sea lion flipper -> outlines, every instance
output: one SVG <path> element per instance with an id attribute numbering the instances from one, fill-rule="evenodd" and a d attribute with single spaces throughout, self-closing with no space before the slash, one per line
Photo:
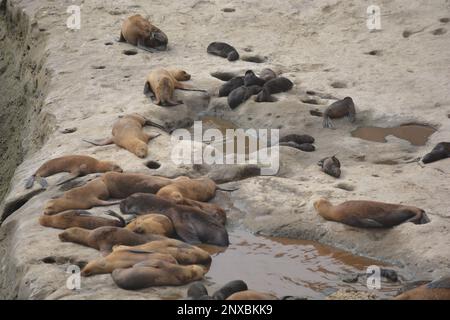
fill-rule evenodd
<path id="1" fill-rule="evenodd" d="M 230 192 L 236 191 L 239 190 L 239 187 L 231 188 L 225 188 L 218 186 L 216 186 L 216 189 L 221 191 Z"/>
<path id="2" fill-rule="evenodd" d="M 153 99 L 155 96 L 152 90 L 148 81 L 145 82 L 147 83 L 145 83 L 143 92 L 145 96 L 150 97 L 148 98 Z"/>
<path id="3" fill-rule="evenodd" d="M 114 143 L 113 138 L 114 137 L 109 137 L 111 138 L 108 138 L 100 140 L 93 140 L 81 139 L 85 142 L 92 144 L 96 146 L 103 146 L 107 145 L 112 144 Z"/>
<path id="4" fill-rule="evenodd" d="M 78 172 L 76 172 L 71 174 L 66 177 L 64 177 L 57 182 L 56 185 L 61 185 L 68 182 L 73 180 L 80 176 L 80 173 Z"/>
<path id="5" fill-rule="evenodd" d="M 153 53 L 157 52 L 158 50 L 153 49 L 149 47 L 145 46 L 146 45 L 142 43 L 140 39 L 139 38 L 137 45 L 138 48 L 144 50 L 148 52 Z"/>
<path id="6" fill-rule="evenodd" d="M 116 218 L 121 222 L 122 226 L 123 227 L 124 227 L 128 224 L 127 223 L 123 217 L 114 211 L 112 210 L 108 210 L 104 213 L 108 215 Z"/>
<path id="7" fill-rule="evenodd" d="M 160 129 L 164 131 L 168 131 L 167 130 L 164 126 L 154 122 L 152 120 L 145 118 L 145 123 L 144 125 L 148 126 L 152 126 Z"/>
<path id="8" fill-rule="evenodd" d="M 122 32 L 121 31 L 120 36 L 118 39 L 116 37 L 116 41 L 119 42 L 126 42 L 126 39 L 124 37 Z"/>
<path id="9" fill-rule="evenodd" d="M 25 188 L 28 189 L 32 188 L 33 184 L 34 184 L 35 178 L 37 176 L 33 175 L 29 177 L 25 182 Z"/>
<path id="10" fill-rule="evenodd" d="M 48 187 L 48 183 L 46 179 L 42 177 L 38 177 L 37 179 L 42 188 L 46 189 Z"/>

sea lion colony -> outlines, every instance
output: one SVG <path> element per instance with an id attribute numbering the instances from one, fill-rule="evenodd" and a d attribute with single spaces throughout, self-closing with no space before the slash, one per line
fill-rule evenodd
<path id="1" fill-rule="evenodd" d="M 126 173 L 116 164 L 82 155 L 69 155 L 47 161 L 27 180 L 25 187 L 32 188 L 36 179 L 44 189 L 50 186 L 44 178 L 59 173 L 68 172 L 69 176 L 57 183 L 62 184 L 83 175 L 98 173 L 104 174 L 82 186 L 65 192 L 62 197 L 49 200 L 39 221 L 42 226 L 63 229 L 59 236 L 60 240 L 94 248 L 101 252 L 102 257 L 88 263 L 82 270 L 82 276 L 110 273 L 115 283 L 121 288 L 132 290 L 164 285 L 182 285 L 202 279 L 209 269 L 212 259 L 207 252 L 194 245 L 202 243 L 224 246 L 229 245 L 225 211 L 216 204 L 208 203 L 214 196 L 218 187 L 215 182 L 207 178 L 192 179 L 187 177 L 169 178 L 142 174 Z M 361 228 L 389 228 L 405 222 L 422 224 L 430 222 L 424 210 L 416 207 L 371 201 L 348 201 L 334 207 L 327 199 L 320 199 L 313 204 L 317 212 L 326 219 Z M 269 69 L 263 69 L 258 76 L 251 70 L 224 83 L 217 94 L 221 97 L 227 97 L 230 108 L 235 109 L 255 94 L 255 102 L 272 102 L 278 99 L 272 95 L 291 90 L 293 82 Z M 138 114 L 129 114 L 119 118 L 113 125 L 112 137 L 99 141 L 85 140 L 94 145 L 115 144 L 142 158 L 146 158 L 148 151 L 147 142 L 160 134 L 149 135 L 143 132 L 143 126 L 150 125 L 165 131 L 164 127 Z M 150 52 L 167 49 L 168 39 L 165 33 L 138 14 L 126 19 L 122 26 L 119 41 L 128 43 Z M 198 90 L 178 82 L 192 78 L 184 69 L 160 68 L 150 72 L 145 82 L 145 94 L 153 93 L 156 98 L 155 104 L 170 106 L 182 103 L 173 99 L 174 89 Z M 196 282 L 187 290 L 190 299 L 278 299 L 272 295 L 249 290 L 243 281 L 237 280 L 229 283 L 210 296 L 202 283 Z M 312 110 L 311 115 L 323 117 L 323 128 L 332 128 L 331 119 L 346 117 L 353 123 L 356 119 L 356 109 L 352 98 L 346 97 L 327 107 L 323 112 Z M 449 300 L 449 280 L 445 279 L 436 281 L 400 295 L 398 299 L 444 298 Z M 296 148 L 307 152 L 314 151 L 314 138 L 307 135 L 291 134 L 281 138 L 279 145 Z M 208 53 L 234 61 L 239 59 L 239 52 L 229 44 L 214 41 L 207 48 Z M 341 163 L 334 154 L 317 162 L 323 172 L 337 178 L 341 176 Z M 442 142 L 423 158 L 424 164 L 450 157 L 449 142 Z M 105 212 L 109 217 L 95 216 L 84 210 L 97 206 L 108 206 L 120 203 L 120 211 L 133 217 L 130 221 L 111 210 Z"/>

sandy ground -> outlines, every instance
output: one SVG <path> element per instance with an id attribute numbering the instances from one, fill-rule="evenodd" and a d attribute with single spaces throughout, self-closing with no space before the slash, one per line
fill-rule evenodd
<path id="1" fill-rule="evenodd" d="M 28 192 L 23 191 L 23 180 L 47 159 L 65 154 L 79 153 L 116 161 L 126 170 L 173 176 L 181 174 L 199 174 L 192 166 L 176 167 L 170 160 L 169 136 L 163 136 L 150 142 L 148 160 L 159 161 L 163 165 L 157 170 L 147 169 L 144 161 L 114 146 L 94 147 L 82 142 L 82 138 L 101 138 L 109 135 L 111 124 L 118 115 L 129 112 L 138 112 L 173 127 L 188 124 L 199 117 L 199 112 L 231 121 L 241 128 L 281 128 L 282 133 L 308 133 L 316 138 L 317 152 L 306 153 L 288 148 L 281 148 L 281 168 L 277 177 L 255 177 L 234 183 L 241 189 L 228 195 L 220 194 L 215 201 L 229 208 L 231 224 L 244 226 L 253 232 L 315 240 L 397 265 L 412 279 L 430 279 L 446 274 L 450 265 L 449 159 L 422 167 L 406 161 L 426 154 L 437 142 L 450 140 L 450 55 L 450 24 L 440 20 L 449 16 L 449 1 L 378 1 L 382 14 L 382 31 L 369 32 L 364 19 L 368 1 L 219 1 L 61 1 L 8 1 L 9 5 L 20 7 L 46 38 L 46 46 L 41 51 L 50 82 L 41 113 L 54 119 L 45 131 L 46 141 L 38 151 L 31 150 L 16 170 L 3 206 L 3 217 L 10 216 L 2 223 L 0 249 L 1 254 L 0 298 L 72 298 L 156 298 L 180 293 L 174 288 L 150 289 L 145 292 L 128 293 L 115 288 L 109 276 L 96 277 L 86 281 L 86 289 L 76 294 L 65 289 L 65 263 L 96 258 L 96 251 L 58 242 L 57 231 L 40 227 L 36 221 L 45 202 L 62 191 L 54 187 L 41 194 L 38 187 Z M 352 199 L 367 199 L 415 205 L 425 209 L 432 221 L 426 225 L 405 224 L 390 230 L 379 231 L 359 230 L 321 219 L 313 210 L 312 200 L 324 196 L 336 203 Z M 241 74 L 248 69 L 258 71 L 269 66 L 295 83 L 294 88 L 288 93 L 277 95 L 279 102 L 258 104 L 250 100 L 232 112 L 223 99 L 214 96 L 221 82 L 209 74 L 220 71 Z M 142 93 L 144 79 L 150 69 L 163 66 L 178 66 L 192 74 L 192 85 L 210 90 L 211 100 L 194 93 L 176 93 L 186 103 L 173 108 L 162 108 L 152 104 Z M 116 43 L 104 45 L 118 37 L 121 21 L 133 12 L 146 15 L 169 36 L 169 51 L 153 54 L 140 51 L 131 57 L 122 53 L 129 45 Z M 413 146 L 408 142 L 391 136 L 386 143 L 370 142 L 351 137 L 350 132 L 360 126 L 394 126 L 407 123 L 429 124 L 437 129 L 425 146 Z M 337 130 L 323 130 L 320 118 L 310 117 L 309 110 L 330 104 L 331 100 L 305 94 L 310 90 L 339 98 L 351 96 L 357 105 L 357 122 L 351 125 L 345 120 L 335 121 Z M 264 63 L 257 64 L 240 60 L 232 63 L 206 54 L 206 46 L 213 41 L 225 41 L 235 46 L 242 55 L 266 57 Z M 317 160 L 336 153 L 343 164 L 343 173 L 339 181 L 322 173 L 316 165 Z M 82 30 L 73 31 L 66 28 L 67 6 L 81 3 Z M 43 264 L 42 259 L 49 256 L 61 257 L 62 264 Z M 74 133 L 62 134 L 61 129 L 77 127 Z M 302 100 L 317 99 L 319 105 L 304 104 Z M 221 11 L 224 7 L 235 8 L 234 12 Z M 49 178 L 50 185 L 60 177 Z M 404 31 L 413 33 L 405 39 Z M 375 56 L 367 53 L 377 49 Z"/>

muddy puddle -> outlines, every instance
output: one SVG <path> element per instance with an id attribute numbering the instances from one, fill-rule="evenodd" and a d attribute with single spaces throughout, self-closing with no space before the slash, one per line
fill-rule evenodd
<path id="1" fill-rule="evenodd" d="M 389 267 L 381 263 L 370 259 L 356 256 L 350 253 L 310 241 L 281 238 L 257 236 L 243 230 L 230 231 L 230 246 L 224 251 L 220 252 L 210 247 L 203 247 L 212 254 L 213 260 L 211 268 L 204 278 L 218 284 L 224 284 L 229 281 L 239 279 L 245 280 L 250 289 L 272 293 L 280 297 L 289 295 L 303 297 L 310 299 L 323 299 L 339 289 L 350 288 L 367 292 L 366 277 L 361 277 L 357 283 L 345 283 L 344 279 L 355 273 L 365 273 L 368 266 L 375 265 L 382 267 Z M 390 283 L 382 280 L 382 289 L 370 291 L 381 299 L 392 297 L 400 287 L 400 283 Z"/>
<path id="2" fill-rule="evenodd" d="M 413 145 L 420 146 L 425 145 L 428 139 L 437 130 L 429 126 L 423 125 L 412 124 L 410 125 L 403 125 L 396 127 L 389 128 L 373 127 L 362 127 L 355 130 L 351 133 L 353 137 L 376 142 L 387 142 L 386 137 L 392 135 L 398 138 L 409 141 Z"/>

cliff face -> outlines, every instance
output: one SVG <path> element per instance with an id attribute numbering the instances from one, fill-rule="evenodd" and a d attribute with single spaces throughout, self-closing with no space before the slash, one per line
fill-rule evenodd
<path id="1" fill-rule="evenodd" d="M 398 265 L 413 278 L 431 278 L 445 274 L 450 266 L 449 159 L 421 167 L 409 161 L 426 153 L 441 141 L 448 141 L 450 136 L 450 75 L 449 71 L 450 25 L 444 21 L 450 5 L 444 1 L 379 1 L 382 12 L 382 30 L 370 33 L 366 26 L 366 1 L 224 1 L 132 1 L 80 1 L 81 9 L 81 30 L 73 31 L 66 28 L 67 9 L 74 1 L 2 1 L 0 40 L 0 103 L 2 151 L 1 187 L 10 189 L 0 208 L 3 221 L 0 231 L 0 298 L 50 299 L 55 298 L 154 298 L 180 295 L 184 288 L 160 288 L 131 293 L 118 289 L 109 275 L 84 279 L 80 291 L 66 290 L 66 269 L 69 264 L 81 264 L 99 256 L 95 250 L 58 241 L 57 230 L 42 227 L 37 223 L 45 202 L 64 191 L 53 186 L 60 176 L 49 178 L 51 187 L 44 192 L 36 185 L 32 190 L 24 190 L 24 180 L 48 159 L 67 154 L 87 154 L 100 159 L 116 161 L 125 171 L 150 173 L 172 177 L 182 174 L 197 176 L 204 174 L 227 176 L 230 169 L 175 165 L 170 158 L 170 136 L 164 135 L 149 142 L 149 155 L 145 161 L 115 146 L 94 147 L 83 142 L 82 138 L 103 138 L 109 135 L 113 121 L 121 114 L 137 112 L 173 128 L 187 126 L 202 115 L 214 116 L 243 128 L 280 128 L 282 133 L 308 133 L 316 138 L 316 152 L 306 153 L 281 146 L 281 168 L 276 177 L 255 177 L 235 182 L 240 191 L 219 195 L 215 201 L 227 208 L 233 226 L 244 226 L 254 232 L 315 240 Z M 406 224 L 385 231 L 359 230 L 324 220 L 314 212 L 312 201 L 319 197 L 328 197 L 335 203 L 352 199 L 366 199 L 414 205 L 426 210 L 432 222 L 425 225 Z M 258 71 L 268 66 L 294 82 L 294 90 L 278 96 L 278 102 L 258 104 L 251 100 L 232 111 L 227 108 L 226 99 L 215 96 L 221 82 L 210 74 L 227 72 L 241 74 L 249 69 Z M 142 93 L 145 76 L 153 67 L 178 66 L 192 74 L 192 85 L 209 90 L 211 98 L 199 93 L 176 92 L 185 104 L 169 108 L 154 106 Z M 129 45 L 114 42 L 124 18 L 135 13 L 147 14 L 169 37 L 170 51 L 152 54 L 138 50 L 136 55 L 123 54 Z M 414 146 L 407 141 L 389 136 L 386 143 L 371 142 L 352 137 L 350 132 L 361 126 L 391 127 L 407 123 L 429 124 L 437 129 L 424 146 Z M 345 120 L 335 120 L 336 130 L 323 130 L 321 119 L 310 116 L 309 111 L 332 103 L 328 98 L 352 96 L 357 106 L 357 123 L 351 124 Z M 213 41 L 228 41 L 239 50 L 243 59 L 232 63 L 206 54 L 206 46 Z M 320 172 L 316 164 L 319 159 L 337 153 L 344 168 L 338 181 Z M 149 160 L 162 164 L 157 170 L 146 167 Z M 235 8 L 233 12 L 223 12 L 224 7 Z M 75 128 L 76 132 L 64 133 L 64 129 Z M 97 209 L 92 213 L 99 214 L 106 208 Z"/>

